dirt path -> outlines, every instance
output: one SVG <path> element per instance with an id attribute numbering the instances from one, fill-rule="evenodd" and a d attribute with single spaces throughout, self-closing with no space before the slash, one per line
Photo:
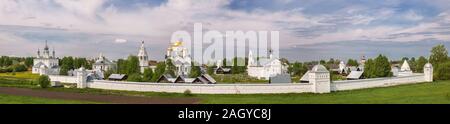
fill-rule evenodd
<path id="1" fill-rule="evenodd" d="M 199 103 L 199 99 L 195 98 L 169 98 L 147 97 L 124 96 L 108 95 L 104 95 L 86 94 L 78 93 L 60 92 L 52 91 L 36 90 L 21 88 L 16 88 L 0 87 L 0 94 L 12 95 L 25 96 L 37 97 L 53 99 L 74 100 L 85 101 L 98 102 L 102 103 L 125 104 L 195 104 Z"/>

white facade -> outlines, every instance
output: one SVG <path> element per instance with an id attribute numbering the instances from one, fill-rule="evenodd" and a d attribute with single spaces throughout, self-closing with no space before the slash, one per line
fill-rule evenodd
<path id="1" fill-rule="evenodd" d="M 172 44 L 171 45 L 167 50 L 167 52 L 166 59 L 170 59 L 178 71 L 174 72 L 178 75 L 189 75 L 191 68 L 191 64 L 192 62 L 188 49 L 183 46 L 183 42 L 182 42 L 179 41 Z"/>
<path id="2" fill-rule="evenodd" d="M 404 62 L 401 67 L 399 71 L 398 72 L 398 76 L 409 76 L 413 74 L 412 70 L 411 70 L 409 65 L 407 61 L 405 59 Z"/>
<path id="3" fill-rule="evenodd" d="M 275 58 L 273 58 L 271 54 L 268 59 L 266 58 L 261 58 L 260 60 L 256 60 L 256 59 L 253 55 L 252 51 L 249 51 L 247 70 L 249 76 L 256 77 L 260 79 L 268 79 L 271 77 L 282 74 L 287 73 L 287 66 L 284 65 L 279 59 Z"/>
<path id="4" fill-rule="evenodd" d="M 91 69 L 96 70 L 98 70 L 104 72 L 111 70 L 117 69 L 116 68 L 116 64 L 107 59 L 101 52 L 99 56 L 99 57 L 95 59 L 95 63 L 93 64 L 93 68 Z"/>
<path id="5" fill-rule="evenodd" d="M 145 44 L 143 40 L 138 54 L 139 62 L 140 69 L 141 73 L 144 73 L 144 70 L 147 68 L 149 68 L 149 57 L 147 51 L 145 47 Z"/>
<path id="6" fill-rule="evenodd" d="M 59 59 L 56 58 L 54 49 L 51 55 L 50 54 L 49 48 L 46 40 L 46 43 L 42 55 L 40 50 L 38 50 L 36 58 L 33 61 L 32 73 L 34 74 L 47 75 L 59 75 L 60 68 L 59 65 Z"/>

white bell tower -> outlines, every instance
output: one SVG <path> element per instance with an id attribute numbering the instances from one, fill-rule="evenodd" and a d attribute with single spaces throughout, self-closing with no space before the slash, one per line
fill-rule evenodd
<path id="1" fill-rule="evenodd" d="M 149 67 L 148 58 L 149 60 L 148 55 L 148 54 L 146 50 L 144 41 L 143 40 L 138 54 L 139 62 L 140 69 L 141 73 L 143 73 L 146 67 L 147 68 Z"/>

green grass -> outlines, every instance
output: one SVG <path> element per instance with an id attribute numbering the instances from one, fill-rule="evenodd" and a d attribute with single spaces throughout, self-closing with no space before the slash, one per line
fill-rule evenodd
<path id="1" fill-rule="evenodd" d="M 357 90 L 349 91 L 335 92 L 328 94 L 280 94 L 258 95 L 208 95 L 202 96 L 204 100 L 203 103 L 212 104 L 283 104 L 450 104 L 450 81 L 438 81 L 440 82 L 406 85 L 383 88 L 377 88 Z"/>
<path id="2" fill-rule="evenodd" d="M 438 104 L 442 103 L 446 104 L 450 104 L 450 81 L 436 81 L 438 82 L 429 83 L 415 84 L 398 86 L 383 88 L 378 88 L 366 89 L 347 91 L 335 92 L 328 94 L 311 94 L 307 93 L 299 94 L 264 94 L 242 95 L 210 95 L 198 94 L 189 97 L 193 97 L 200 98 L 204 104 L 423 104 L 427 103 L 434 104 Z M 73 92 L 80 93 L 101 94 L 118 95 L 133 96 L 158 97 L 169 97 L 173 98 L 182 97 L 187 97 L 182 94 L 172 93 L 141 92 L 92 89 L 59 88 L 54 88 L 42 89 L 33 84 L 22 79 L 4 79 L 0 78 L 0 86 L 13 87 L 32 88 L 38 90 L 45 90 L 63 92 Z"/>
<path id="3" fill-rule="evenodd" d="M 93 104 L 94 102 L 75 101 L 73 100 L 62 100 L 50 99 L 33 97 L 23 96 L 17 96 L 0 94 L 0 104 Z"/>
<path id="4" fill-rule="evenodd" d="M 25 72 L 21 72 L 9 73 L 0 73 L 0 78 L 16 78 L 30 80 L 38 79 L 39 77 L 39 75 L 37 74 L 33 74 L 29 71 Z"/>

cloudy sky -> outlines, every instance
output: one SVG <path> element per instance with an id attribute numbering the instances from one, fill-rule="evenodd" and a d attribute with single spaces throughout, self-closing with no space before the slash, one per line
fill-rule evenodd
<path id="1" fill-rule="evenodd" d="M 443 43 L 450 47 L 450 7 L 449 0 L 0 0 L 0 55 L 29 56 L 34 56 L 38 48 L 42 48 L 45 40 L 48 40 L 50 45 L 55 48 L 58 56 L 68 56 L 95 57 L 101 52 L 112 59 L 123 58 L 130 54 L 136 54 L 140 41 L 145 40 L 151 59 L 163 59 L 164 51 L 167 47 L 172 33 L 179 30 L 192 31 L 194 23 L 202 23 L 205 30 L 209 29 L 223 31 L 231 30 L 256 31 L 264 30 L 269 31 L 273 30 L 280 31 L 280 38 L 281 56 L 294 60 L 304 61 L 333 58 L 339 59 L 358 58 L 363 55 L 371 57 L 377 54 L 385 54 L 394 60 L 404 56 L 408 57 L 427 56 L 432 45 Z"/>

